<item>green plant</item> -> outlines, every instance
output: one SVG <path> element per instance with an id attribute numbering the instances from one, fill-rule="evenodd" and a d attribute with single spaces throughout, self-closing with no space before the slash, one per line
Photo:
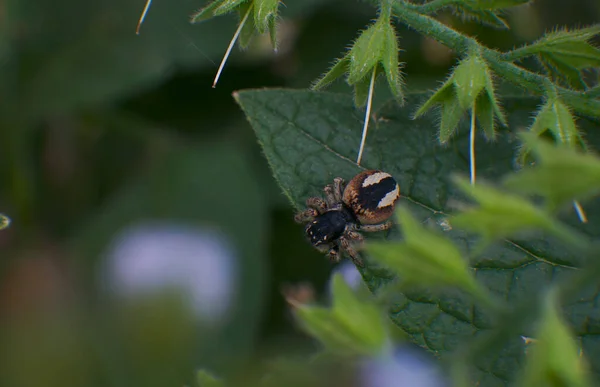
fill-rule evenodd
<path id="1" fill-rule="evenodd" d="M 444 9 L 495 28 L 508 29 L 503 11 L 530 2 L 522 0 L 434 0 L 418 4 L 403 0 L 375 2 L 379 14 L 330 70 L 312 85 L 316 91 L 343 77 L 354 90 L 354 101 L 342 96 L 305 91 L 275 90 L 238 92 L 235 97 L 251 123 L 281 188 L 296 207 L 300 207 L 306 197 L 317 194 L 333 174 L 350 177 L 365 167 L 386 169 L 400 180 L 406 204 L 397 213 L 402 235 L 392 231 L 387 240 L 368 243 L 366 253 L 371 257 L 361 274 L 372 292 L 382 299 L 396 325 L 403 329 L 413 341 L 435 353 L 447 364 L 457 386 L 477 384 L 487 386 L 520 383 L 524 385 L 587 386 L 600 370 L 599 349 L 593 338 L 598 329 L 596 298 L 599 257 L 591 241 L 599 236 L 598 220 L 588 220 L 579 203 L 600 194 L 600 161 L 588 152 L 588 146 L 600 146 L 597 121 L 600 116 L 600 87 L 589 75 L 600 68 L 600 51 L 591 41 L 600 31 L 599 25 L 573 30 L 557 29 L 534 42 L 507 52 L 496 51 L 433 17 Z M 452 49 L 459 59 L 444 83 L 423 102 L 423 94 L 406 94 L 403 89 L 396 21 Z M 219 0 L 208 5 L 193 17 L 195 22 L 237 10 L 242 20 L 227 53 L 240 35 L 240 46 L 246 47 L 253 32 L 270 32 L 274 48 L 278 1 L 252 0 Z M 332 312 L 309 308 L 299 313 L 309 332 L 321 340 L 326 349 L 356 355 L 368 352 L 356 333 L 333 328 L 343 314 L 334 306 Z M 396 101 L 381 109 L 373 120 L 371 112 L 375 81 L 383 74 Z M 498 83 L 510 83 L 523 90 L 523 96 L 500 95 Z M 367 105 L 361 136 L 357 130 L 356 108 Z M 561 212 L 569 202 L 574 204 L 580 223 Z M 365 144 L 370 121 L 377 126 L 377 135 Z M 370 321 L 358 330 L 376 332 L 381 325 Z M 487 182 L 476 184 L 476 149 L 479 156 L 478 169 Z M 488 143 L 476 145 L 477 128 L 481 129 Z M 439 106 L 439 119 L 433 120 L 426 113 Z M 469 172 L 470 182 L 457 176 L 453 181 L 448 176 Z M 527 67 L 520 62 L 533 57 L 537 64 Z M 344 336 L 333 341 L 328 332 L 334 331 Z M 464 132 L 462 120 L 467 113 L 471 117 Z M 599 205 L 592 202 L 589 206 L 593 214 Z M 528 127 L 527 133 L 519 134 L 518 127 Z M 382 351 L 387 340 L 377 340 Z M 515 164 L 524 170 L 515 172 Z"/>

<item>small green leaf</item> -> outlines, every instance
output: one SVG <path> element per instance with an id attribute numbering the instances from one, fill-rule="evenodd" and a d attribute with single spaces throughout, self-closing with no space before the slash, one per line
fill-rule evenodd
<path id="1" fill-rule="evenodd" d="M 487 82 L 487 66 L 482 58 L 475 54 L 471 54 L 466 58 L 462 60 L 454 71 L 453 76 L 453 81 L 460 106 L 465 110 L 471 107 L 481 91 L 483 90 Z"/>
<path id="2" fill-rule="evenodd" d="M 333 314 L 338 320 L 343 325 L 355 336 L 360 338 L 364 347 L 369 348 L 374 352 L 381 350 L 385 343 L 386 339 L 386 327 L 383 315 L 375 303 L 361 301 L 345 281 L 341 274 L 337 273 L 333 276 Z"/>
<path id="3" fill-rule="evenodd" d="M 247 18 L 245 23 L 243 26 L 238 39 L 238 43 L 241 49 L 245 49 L 247 48 L 256 32 L 256 28 L 254 24 L 254 18 Z M 241 4 L 238 9 L 238 13 L 241 21 L 249 10 L 250 7 L 253 7 L 253 3 L 251 2 Z"/>
<path id="4" fill-rule="evenodd" d="M 449 100 L 455 98 L 454 90 L 452 81 L 452 77 L 445 82 L 438 89 L 426 102 L 421 105 L 414 115 L 414 119 L 418 118 L 424 114 L 437 104 L 443 104 Z"/>
<path id="5" fill-rule="evenodd" d="M 348 83 L 352 85 L 359 82 L 362 82 L 364 78 L 370 76 L 373 69 L 382 58 L 382 54 L 386 43 L 386 23 L 380 20 L 378 20 L 361 33 L 361 34 L 352 47 L 349 54 L 350 61 Z"/>
<path id="6" fill-rule="evenodd" d="M 2 230 L 8 228 L 10 225 L 11 221 L 9 217 L 1 213 L 0 214 L 0 230 Z"/>
<path id="7" fill-rule="evenodd" d="M 196 380 L 199 387 L 224 387 L 225 385 L 221 380 L 217 378 L 212 374 L 205 370 L 199 370 L 196 375 Z"/>
<path id="8" fill-rule="evenodd" d="M 460 120 L 466 111 L 460 105 L 457 96 L 453 94 L 452 97 L 444 101 L 441 110 L 441 119 L 439 133 L 439 140 L 441 144 L 447 143 L 452 136 L 456 133 Z"/>
<path id="9" fill-rule="evenodd" d="M 557 303 L 556 290 L 554 289 L 547 293 L 544 302 L 543 314 L 539 319 L 539 326 L 533 342 L 527 352 L 527 359 L 519 385 L 524 387 L 535 386 L 558 387 L 584 387 L 591 386 L 590 377 L 585 360 L 581 355 L 580 351 L 566 322 L 560 313 Z"/>
<path id="10" fill-rule="evenodd" d="M 494 114 L 499 120 L 502 125 L 507 126 L 506 118 L 504 114 L 496 96 L 495 89 L 492 78 L 490 70 L 486 66 L 486 81 L 485 90 L 488 97 L 489 101 L 492 105 Z"/>
<path id="11" fill-rule="evenodd" d="M 539 60 L 545 69 L 552 78 L 560 81 L 564 84 L 568 85 L 576 89 L 585 89 L 586 85 L 584 81 L 581 72 L 576 68 L 558 59 L 553 55 L 544 53 L 539 55 Z"/>
<path id="12" fill-rule="evenodd" d="M 234 10 L 242 4 L 251 0 L 222 0 L 221 2 L 220 0 L 220 4 L 214 11 L 214 15 L 217 16 L 226 14 L 233 11 Z"/>
<path id="13" fill-rule="evenodd" d="M 575 118 L 565 104 L 557 98 L 549 98 L 539 111 L 530 130 L 533 133 L 539 136 L 549 130 L 556 141 L 572 147 L 576 147 L 581 146 L 583 141 L 575 122 Z"/>
<path id="14" fill-rule="evenodd" d="M 254 23 L 259 33 L 262 34 L 268 31 L 271 24 L 273 24 L 273 20 L 277 18 L 277 11 L 280 1 L 281 0 L 253 0 L 254 8 Z"/>
<path id="15" fill-rule="evenodd" d="M 269 19 L 269 24 L 268 29 L 270 38 L 272 45 L 274 51 L 277 51 L 278 44 L 277 37 L 277 18 L 276 16 Z"/>
<path id="16" fill-rule="evenodd" d="M 385 28 L 385 45 L 383 51 L 381 62 L 392 94 L 398 100 L 402 99 L 402 90 L 403 82 L 400 71 L 400 66 L 398 58 L 398 43 L 395 29 L 392 25 L 388 23 Z"/>
<path id="17" fill-rule="evenodd" d="M 398 221 L 402 228 L 405 237 L 403 242 L 371 242 L 366 247 L 368 252 L 376 259 L 398 274 L 402 283 L 408 285 L 418 285 L 438 287 L 449 286 L 457 286 L 469 292 L 478 292 L 478 285 L 467 266 L 467 262 L 453 243 L 445 237 L 423 227 L 403 206 L 397 210 Z"/>
<path id="18" fill-rule="evenodd" d="M 191 20 L 192 23 L 198 23 L 209 19 L 215 16 L 215 10 L 222 4 L 222 0 L 215 0 L 208 5 L 192 15 Z"/>
<path id="19" fill-rule="evenodd" d="M 340 273 L 333 276 L 333 306 L 331 310 L 316 306 L 300 305 L 296 310 L 304 329 L 324 344 L 327 349 L 334 353 L 349 355 L 371 355 L 381 352 L 387 340 L 387 331 L 386 322 L 382 313 L 374 303 L 359 300 L 344 280 Z"/>
<path id="20" fill-rule="evenodd" d="M 479 125 L 484 131 L 485 135 L 489 140 L 494 139 L 496 135 L 494 117 L 494 107 L 487 93 L 483 93 L 477 98 L 476 107 L 476 115 Z"/>
<path id="21" fill-rule="evenodd" d="M 361 107 L 365 105 L 367 101 L 369 92 L 371 77 L 372 79 L 372 73 L 362 79 L 354 83 L 354 91 L 355 89 L 354 96 L 355 104 L 357 107 Z"/>
<path id="22" fill-rule="evenodd" d="M 453 218 L 452 223 L 458 227 L 473 232 L 482 236 L 484 245 L 492 241 L 513 237 L 524 231 L 544 230 L 555 235 L 565 241 L 583 247 L 587 242 L 573 231 L 556 222 L 545 212 L 538 208 L 522 197 L 500 191 L 488 185 L 479 182 L 474 186 L 466 179 L 456 177 L 455 182 L 460 189 L 478 202 L 479 206 L 471 208 L 459 213 Z"/>
<path id="23" fill-rule="evenodd" d="M 525 4 L 530 2 L 533 0 L 464 0 L 464 4 L 473 9 L 486 10 L 499 10 L 513 7 Z"/>
<path id="24" fill-rule="evenodd" d="M 474 9 L 468 6 L 457 6 L 456 8 L 462 19 L 467 20 L 474 20 L 489 26 L 493 28 L 500 29 L 509 29 L 509 27 L 505 20 L 498 16 L 494 11 Z"/>
<path id="25" fill-rule="evenodd" d="M 319 90 L 325 87 L 330 84 L 337 79 L 345 75 L 349 68 L 350 62 L 349 55 L 347 55 L 337 60 L 330 70 L 314 83 L 311 88 L 314 90 Z"/>
<path id="26" fill-rule="evenodd" d="M 569 203 L 573 200 L 585 200 L 600 194 L 600 159 L 592 154 L 578 152 L 573 148 L 565 146 L 556 146 L 529 133 L 523 133 L 522 137 L 527 146 L 531 149 L 538 161 L 535 167 L 527 168 L 505 178 L 504 185 L 513 190 L 527 194 L 540 195 L 546 199 L 546 204 L 550 210 L 554 210 Z"/>

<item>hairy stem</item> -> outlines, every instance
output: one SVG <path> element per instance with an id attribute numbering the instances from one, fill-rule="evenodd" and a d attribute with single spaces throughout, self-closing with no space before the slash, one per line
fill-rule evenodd
<path id="1" fill-rule="evenodd" d="M 524 88 L 537 95 L 544 95 L 551 81 L 547 77 L 527 70 L 505 60 L 501 53 L 481 45 L 473 38 L 464 35 L 429 16 L 421 14 L 418 6 L 401 1 L 394 1 L 393 6 L 395 15 L 405 24 L 423 35 L 431 38 L 451 49 L 460 55 L 464 55 L 472 47 L 477 47 L 493 71 L 499 76 L 516 85 Z M 600 101 L 592 99 L 584 93 L 563 88 L 557 86 L 558 93 L 565 102 L 581 113 L 597 116 L 600 109 Z"/>
<path id="2" fill-rule="evenodd" d="M 368 130 L 368 126 L 370 121 L 371 110 L 372 106 L 372 100 L 376 75 L 377 66 L 375 66 L 373 70 L 372 75 L 370 82 L 366 110 L 364 122 L 360 147 L 357 159 L 357 164 L 360 165 L 365 144 Z"/>
<path id="3" fill-rule="evenodd" d="M 463 1 L 459 0 L 434 0 L 424 4 L 416 5 L 408 3 L 405 3 L 407 6 L 412 8 L 423 14 L 432 14 L 436 13 L 445 8 L 454 5 L 459 4 Z"/>

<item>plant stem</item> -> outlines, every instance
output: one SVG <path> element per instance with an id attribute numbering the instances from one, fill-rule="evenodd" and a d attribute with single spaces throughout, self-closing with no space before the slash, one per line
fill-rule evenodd
<path id="1" fill-rule="evenodd" d="M 152 0 L 147 0 L 145 6 L 141 15 L 138 22 L 136 29 L 136 35 L 139 35 L 140 29 L 143 22 L 150 7 Z"/>
<path id="2" fill-rule="evenodd" d="M 252 10 L 252 6 L 250 6 L 241 21 L 233 37 L 221 62 L 214 80 L 213 83 L 212 88 L 215 88 L 218 81 L 221 73 L 230 54 L 247 20 L 251 10 Z"/>
<path id="3" fill-rule="evenodd" d="M 424 4 L 417 5 L 406 2 L 405 1 L 405 5 L 425 14 L 433 14 L 438 12 L 442 9 L 463 2 L 460 0 L 434 0 L 428 2 Z"/>
<path id="4" fill-rule="evenodd" d="M 579 219 L 580 219 L 580 222 L 585 223 L 589 222 L 588 221 L 587 217 L 580 203 L 576 200 L 574 200 L 573 203 L 574 207 Z"/>
<path id="5" fill-rule="evenodd" d="M 372 104 L 372 99 L 374 91 L 374 87 L 376 75 L 377 66 L 374 66 L 372 76 L 370 81 L 368 97 L 366 110 L 364 122 L 362 133 L 362 137 L 358 155 L 357 160 L 357 165 L 360 165 L 364 148 L 366 142 L 366 138 L 368 130 L 368 127 L 370 119 Z"/>
<path id="6" fill-rule="evenodd" d="M 476 103 L 474 100 L 471 112 L 471 117 L 470 140 L 470 169 L 471 185 L 475 184 L 476 176 L 475 146 L 476 122 Z"/>
<path id="7" fill-rule="evenodd" d="M 395 15 L 406 25 L 423 35 L 433 39 L 453 50 L 459 55 L 467 53 L 470 47 L 477 47 L 492 70 L 499 76 L 516 85 L 524 88 L 537 95 L 544 95 L 550 80 L 545 76 L 531 72 L 512 63 L 505 61 L 501 53 L 481 45 L 474 39 L 464 35 L 429 16 L 421 14 L 418 6 L 401 1 L 394 1 L 393 6 Z M 579 112 L 592 116 L 598 116 L 600 111 L 600 101 L 592 98 L 584 93 L 563 88 L 557 86 L 558 93 L 565 102 Z"/>

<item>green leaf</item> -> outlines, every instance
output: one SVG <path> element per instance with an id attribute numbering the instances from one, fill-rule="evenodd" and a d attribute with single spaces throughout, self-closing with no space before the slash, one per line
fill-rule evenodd
<path id="1" fill-rule="evenodd" d="M 333 288 L 332 292 L 333 302 L 333 315 L 347 330 L 360 339 L 362 346 L 369 349 L 371 353 L 375 353 L 380 352 L 386 342 L 387 336 L 387 332 L 384 317 L 375 303 L 367 301 L 361 301 L 346 282 L 341 274 L 337 273 L 333 277 Z"/>
<path id="2" fill-rule="evenodd" d="M 494 11 L 478 9 L 475 9 L 469 6 L 457 6 L 456 8 L 462 19 L 467 20 L 474 20 L 482 24 L 498 29 L 509 29 L 509 27 L 505 20 L 498 16 Z"/>
<path id="3" fill-rule="evenodd" d="M 359 300 L 340 274 L 335 274 L 333 278 L 333 306 L 331 310 L 316 306 L 301 305 L 297 307 L 296 311 L 304 328 L 312 335 L 321 341 L 330 352 L 347 355 L 374 355 L 381 352 L 387 340 L 387 331 L 384 318 L 376 304 Z"/>
<path id="4" fill-rule="evenodd" d="M 196 379 L 198 387 L 225 387 L 225 384 L 219 379 L 212 374 L 205 370 L 199 370 L 196 374 Z"/>
<path id="5" fill-rule="evenodd" d="M 473 9 L 486 10 L 498 10 L 517 6 L 525 4 L 530 2 L 532 0 L 464 0 L 464 4 Z"/>
<path id="6" fill-rule="evenodd" d="M 377 111 L 377 127 L 369 136 L 361 167 L 353 161 L 361 139 L 363 113 L 355 107 L 351 96 L 298 90 L 247 90 L 234 95 L 254 130 L 275 177 L 283 191 L 297 209 L 303 209 L 306 197 L 322 195 L 323 187 L 338 176 L 348 180 L 365 168 L 380 168 L 392 174 L 401 186 L 401 204 L 407 207 L 419 222 L 436 227 L 455 243 L 469 260 L 477 281 L 486 289 L 512 305 L 538 294 L 555 281 L 580 273 L 586 258 L 566 248 L 563 243 L 552 235 L 495 242 L 481 255 L 472 255 L 471 251 L 479 239 L 476 235 L 461 230 L 454 224 L 452 203 L 463 194 L 447 179 L 454 173 L 469 174 L 469 150 L 468 124 L 463 122 L 451 146 L 443 146 L 434 141 L 438 134 L 438 118 L 427 115 L 415 121 L 410 115 L 427 96 L 422 94 L 406 94 L 405 108 L 399 109 L 394 101 Z M 473 301 L 455 293 L 434 294 L 424 291 L 394 292 L 389 304 L 391 320 L 408 334 L 410 340 L 434 353 L 443 360 L 453 359 L 460 347 L 485 334 L 491 326 L 489 314 L 474 306 Z M 507 114 L 507 130 L 500 133 L 494 143 L 480 142 L 476 143 L 478 177 L 485 180 L 497 180 L 514 167 L 515 129 L 529 126 L 531 114 L 538 104 L 538 98 L 503 98 L 503 106 Z M 491 351 L 479 353 L 471 364 L 473 385 L 488 386 L 505 386 L 514 383 L 523 363 L 525 346 L 518 334 L 504 337 Z M 600 311 L 595 299 L 595 288 L 580 294 L 565 306 L 566 315 L 594 370 L 600 370 L 600 351 L 594 331 L 600 330 L 600 322 L 595 317 Z M 360 269 L 366 283 L 373 293 L 379 294 L 395 282 L 395 275 L 368 256 L 364 256 L 365 267 Z M 582 225 L 573 213 L 563 219 L 566 223 L 596 239 L 600 238 L 600 201 L 594 201 L 584 205 L 590 223 Z M 591 147 L 600 148 L 600 130 L 590 122 L 581 120 L 580 125 Z M 399 228 L 395 227 L 388 233 L 368 233 L 367 244 L 386 238 L 394 242 L 401 242 Z"/>
<path id="7" fill-rule="evenodd" d="M 281 0 L 253 0 L 254 10 L 254 23 L 256 26 L 257 30 L 261 35 L 269 30 L 269 26 L 272 25 L 277 16 L 277 11 L 280 1 Z"/>
<path id="8" fill-rule="evenodd" d="M 555 288 L 546 295 L 544 302 L 543 314 L 539 317 L 537 330 L 534 342 L 530 344 L 527 353 L 527 361 L 519 385 L 524 387 L 533 386 L 561 387 L 565 386 L 576 387 L 586 387 L 592 385 L 589 375 L 586 362 L 569 328 L 558 307 Z"/>
<path id="9" fill-rule="evenodd" d="M 574 148 L 563 146 L 557 146 L 531 135 L 523 136 L 526 143 L 532 150 L 537 160 L 536 167 L 527 168 L 505 179 L 504 184 L 511 189 L 520 192 L 533 195 L 539 195 L 545 198 L 549 210 L 555 210 L 575 200 L 584 201 L 600 194 L 600 159 L 592 154 L 577 152 Z"/>
<path id="10" fill-rule="evenodd" d="M 538 230 L 544 230 L 567 242 L 572 243 L 576 246 L 584 246 L 587 242 L 580 236 L 556 222 L 546 213 L 524 198 L 498 190 L 485 184 L 480 183 L 473 185 L 467 180 L 463 178 L 456 178 L 455 180 L 458 186 L 478 203 L 479 207 L 468 209 L 457 214 L 452 221 L 454 225 L 482 236 L 484 245 L 493 240 L 500 240 L 517 236 L 519 232 Z"/>
<path id="11" fill-rule="evenodd" d="M 477 98 L 476 105 L 476 115 L 479 126 L 483 129 L 485 135 L 489 140 L 494 139 L 496 135 L 494 119 L 494 107 L 487 93 L 483 93 Z"/>
<path id="12" fill-rule="evenodd" d="M 564 84 L 580 90 L 587 87 L 579 70 L 564 62 L 550 54 L 539 54 L 539 60 L 544 66 L 546 70 L 553 78 L 558 80 Z"/>
<path id="13" fill-rule="evenodd" d="M 418 118 L 433 108 L 436 104 L 442 104 L 442 105 L 451 99 L 455 99 L 454 88 L 452 81 L 452 77 L 445 82 L 445 83 L 441 85 L 427 101 L 421 105 L 415 113 L 414 118 Z"/>
<path id="14" fill-rule="evenodd" d="M 356 81 L 354 84 L 354 97 L 356 107 L 361 107 L 365 106 L 368 98 L 369 91 L 372 75 L 369 75 L 360 80 Z"/>
<path id="15" fill-rule="evenodd" d="M 336 60 L 332 68 L 313 84 L 311 88 L 314 90 L 318 90 L 323 88 L 327 86 L 340 77 L 344 76 L 348 70 L 350 64 L 350 60 L 348 54 L 340 59 Z"/>
<path id="16" fill-rule="evenodd" d="M 402 98 L 402 92 L 403 82 L 400 71 L 400 65 L 398 59 L 398 43 L 395 29 L 391 24 L 387 24 L 385 28 L 385 33 L 386 35 L 381 62 L 392 94 L 396 99 L 401 100 Z"/>
<path id="17" fill-rule="evenodd" d="M 441 108 L 441 119 L 439 127 L 439 141 L 443 144 L 447 143 L 456 132 L 458 128 L 458 125 L 466 110 L 461 107 L 457 96 L 453 95 L 452 97 L 444 101 Z"/>
<path id="18" fill-rule="evenodd" d="M 255 0 L 221 0 L 219 5 L 214 11 L 214 15 L 217 16 L 223 15 L 233 11 L 237 8 L 242 4 L 246 2 L 251 1 L 253 2 Z"/>
<path id="19" fill-rule="evenodd" d="M 222 3 L 222 0 L 216 0 L 211 2 L 211 3 L 195 13 L 191 17 L 191 23 L 198 23 L 212 18 L 216 16 L 215 11 Z"/>
<path id="20" fill-rule="evenodd" d="M 568 107 L 557 98 L 549 98 L 544 105 L 540 108 L 530 129 L 530 132 L 538 136 L 549 130 L 556 141 L 571 147 L 577 147 L 581 146 L 583 141 L 575 122 L 575 118 Z"/>
<path id="21" fill-rule="evenodd" d="M 239 47 L 243 49 L 246 49 L 250 43 L 256 32 L 256 28 L 253 18 L 247 18 L 245 23 L 240 33 L 238 40 Z M 252 2 L 241 4 L 238 10 L 239 17 L 241 22 L 250 8 L 254 6 Z"/>
<path id="22" fill-rule="evenodd" d="M 453 80 L 457 97 L 461 107 L 465 110 L 472 107 L 472 106 L 479 94 L 485 87 L 487 83 L 487 67 L 483 59 L 476 54 L 472 54 L 460 62 L 453 73 Z"/>
<path id="23" fill-rule="evenodd" d="M 430 287 L 436 287 L 457 286 L 468 292 L 478 293 L 478 286 L 467 266 L 467 262 L 462 256 L 460 251 L 450 240 L 434 231 L 426 229 L 419 224 L 406 208 L 400 207 L 397 211 L 397 219 L 402 228 L 404 236 L 404 241 L 400 243 L 368 243 L 367 248 L 368 252 L 376 259 L 397 273 L 402 283 L 409 286 L 414 285 L 420 285 Z"/>
<path id="24" fill-rule="evenodd" d="M 349 68 L 348 83 L 352 85 L 363 81 L 364 78 L 370 76 L 373 69 L 378 63 L 382 59 L 382 55 L 386 46 L 386 40 L 387 30 L 386 25 L 389 29 L 389 24 L 379 20 L 362 32 L 352 47 L 349 53 L 350 64 Z"/>

